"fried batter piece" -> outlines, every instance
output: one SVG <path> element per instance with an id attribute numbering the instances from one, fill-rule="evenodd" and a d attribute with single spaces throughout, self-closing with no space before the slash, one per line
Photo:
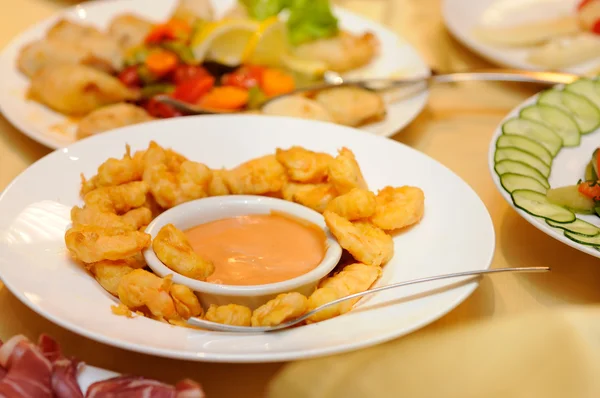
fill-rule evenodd
<path id="1" fill-rule="evenodd" d="M 118 287 L 121 280 L 124 276 L 136 269 L 140 269 L 145 267 L 146 263 L 141 252 L 137 255 L 126 259 L 114 261 L 105 260 L 90 264 L 87 264 L 86 267 L 92 274 L 101 286 L 110 293 L 115 296 L 118 296 Z"/>
<path id="2" fill-rule="evenodd" d="M 67 248 L 75 258 L 85 263 L 93 263 L 104 260 L 119 260 L 128 258 L 134 256 L 142 250 L 150 246 L 151 236 L 145 233 L 128 229 L 118 228 L 105 228 L 87 225 L 85 226 L 80 225 L 71 227 L 65 234 L 65 240 Z"/>
<path id="3" fill-rule="evenodd" d="M 252 315 L 251 322 L 253 327 L 262 326 L 276 326 L 291 319 L 297 318 L 306 312 L 308 305 L 308 299 L 302 294 L 295 292 L 280 294 L 275 298 L 271 300 L 254 310 Z"/>
<path id="4" fill-rule="evenodd" d="M 225 180 L 228 187 L 232 194 L 253 195 L 259 195 L 271 193 L 276 193 L 281 191 L 286 181 L 286 175 L 284 167 L 278 162 L 275 155 L 267 155 L 246 162 L 225 173 Z"/>
<path id="5" fill-rule="evenodd" d="M 159 259 L 168 267 L 178 273 L 191 278 L 199 280 L 204 280 L 214 272 L 214 267 L 213 263 L 200 257 L 193 249 L 184 233 L 176 228 L 173 224 L 166 224 L 157 234 L 152 243 L 153 250 Z"/>
<path id="6" fill-rule="evenodd" d="M 294 146 L 288 149 L 276 148 L 276 158 L 286 169 L 288 176 L 292 181 L 306 183 L 320 183 L 326 181 L 329 165 L 333 158 L 330 154 L 314 152 L 298 146 Z"/>
<path id="7" fill-rule="evenodd" d="M 337 196 L 337 192 L 332 185 L 327 183 L 313 184 L 306 184 L 292 183 L 288 182 L 284 186 L 282 193 L 283 199 L 297 203 L 310 208 L 320 213 L 323 213 L 330 202 Z"/>
<path id="8" fill-rule="evenodd" d="M 381 229 L 366 221 L 356 221 L 352 222 L 331 211 L 325 211 L 323 215 L 326 223 L 331 232 L 339 242 L 340 246 L 348 251 L 356 260 L 368 265 L 379 266 L 386 264 L 393 257 L 394 251 L 394 244 L 391 236 L 387 234 Z"/>
<path id="9" fill-rule="evenodd" d="M 294 53 L 297 57 L 307 59 L 320 61 L 328 64 L 328 69 L 338 72 L 344 72 L 349 70 L 356 69 L 369 63 L 377 55 L 379 48 L 379 42 L 377 38 L 373 33 L 369 32 L 360 35 L 356 35 L 342 30 L 338 35 L 329 38 L 319 39 L 302 44 L 296 47 Z"/>
<path id="10" fill-rule="evenodd" d="M 247 307 L 235 304 L 229 304 L 220 306 L 211 305 L 206 313 L 205 318 L 208 321 L 224 324 L 238 326 L 251 326 L 252 311 Z"/>
<path id="11" fill-rule="evenodd" d="M 79 140 L 87 137 L 93 135 L 117 128 L 153 120 L 155 119 L 142 108 L 128 103 L 116 103 L 118 104 L 108 105 L 93 111 L 88 114 L 79 121 L 76 135 Z"/>
<path id="12" fill-rule="evenodd" d="M 342 271 L 329 278 L 324 279 L 320 284 L 319 288 L 312 293 L 308 300 L 308 311 L 330 302 L 349 295 L 365 291 L 378 279 L 381 274 L 381 268 L 377 266 L 373 266 L 360 263 L 355 263 L 345 267 Z M 307 322 L 317 322 L 332 318 L 350 311 L 359 298 L 356 298 L 333 305 L 320 311 L 308 318 Z"/>
<path id="13" fill-rule="evenodd" d="M 127 274 L 122 277 L 117 290 L 120 301 L 130 309 L 135 311 L 147 309 L 153 317 L 159 320 L 178 320 L 180 317 L 176 310 L 174 302 L 169 292 L 172 285 L 171 278 L 161 278 L 147 271 L 141 269 L 137 269 Z"/>
<path id="14" fill-rule="evenodd" d="M 334 199 L 327 205 L 327 210 L 331 211 L 351 221 L 370 217 L 375 213 L 376 203 L 375 194 L 367 190 L 355 188 L 349 192 Z"/>
<path id="15" fill-rule="evenodd" d="M 117 214 L 124 214 L 131 210 L 142 206 L 146 202 L 146 198 L 149 188 L 147 184 L 142 181 L 137 181 L 114 186 L 100 187 L 88 193 L 84 196 L 84 201 L 87 206 L 106 212 L 111 212 Z"/>
<path id="16" fill-rule="evenodd" d="M 230 191 L 225 181 L 226 170 L 212 170 L 212 178 L 208 188 L 208 196 L 222 196 L 229 195 Z"/>
<path id="17" fill-rule="evenodd" d="M 89 66 L 76 64 L 61 63 L 46 66 L 33 76 L 30 82 L 29 97 L 61 113 L 74 116 L 83 116 L 101 107 L 112 104 L 131 100 L 135 100 L 139 97 L 139 93 L 129 89 L 117 78 Z"/>
<path id="18" fill-rule="evenodd" d="M 108 33 L 111 38 L 116 41 L 121 48 L 125 50 L 143 43 L 145 38 L 152 28 L 153 23 L 133 14 L 122 14 L 115 17 L 110 23 L 108 29 Z"/>
<path id="19" fill-rule="evenodd" d="M 328 180 L 340 194 L 344 194 L 355 188 L 359 188 L 368 190 L 368 187 L 361 170 L 352 151 L 344 147 L 339 152 L 338 156 L 330 163 L 328 173 Z"/>
<path id="20" fill-rule="evenodd" d="M 378 93 L 358 87 L 350 86 L 336 87 L 321 91 L 315 96 L 315 100 L 323 106 L 332 116 L 336 123 L 348 126 L 355 127 L 380 120 L 385 117 L 386 109 L 383 99 Z"/>
<path id="21" fill-rule="evenodd" d="M 148 208 L 141 207 L 130 211 L 121 216 L 108 212 L 101 211 L 93 207 L 87 207 L 81 208 L 76 206 L 71 209 L 71 219 L 74 226 L 81 225 L 87 225 L 96 226 L 104 228 L 110 228 L 108 227 L 136 230 L 146 226 L 152 221 L 152 213 Z"/>
<path id="22" fill-rule="evenodd" d="M 371 222 L 375 225 L 385 230 L 392 230 L 407 227 L 417 223 L 422 219 L 424 212 L 424 201 L 425 199 L 423 191 L 419 188 L 410 186 L 406 186 L 395 188 L 389 186 L 380 190 L 376 198 L 376 207 L 374 215 L 371 218 Z"/>
<path id="23" fill-rule="evenodd" d="M 80 193 L 83 196 L 95 189 L 101 187 L 118 185 L 141 180 L 143 172 L 143 164 L 139 158 L 142 156 L 143 152 L 136 152 L 132 158 L 129 145 L 126 145 L 126 152 L 122 159 L 110 158 L 108 159 L 98 167 L 97 174 L 87 181 L 83 173 L 81 176 L 82 185 Z"/>
<path id="24" fill-rule="evenodd" d="M 196 295 L 186 286 L 178 284 L 173 284 L 170 289 L 170 294 L 174 301 L 176 310 L 183 319 L 188 319 L 193 316 L 203 317 L 204 311 Z"/>

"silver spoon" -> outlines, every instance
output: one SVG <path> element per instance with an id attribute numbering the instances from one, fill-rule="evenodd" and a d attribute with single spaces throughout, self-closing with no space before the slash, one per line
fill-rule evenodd
<path id="1" fill-rule="evenodd" d="M 451 73 L 409 78 L 391 78 L 345 79 L 336 72 L 329 71 L 324 73 L 324 82 L 315 85 L 299 88 L 291 92 L 270 98 L 261 104 L 261 108 L 267 104 L 280 98 L 305 92 L 318 91 L 334 87 L 349 86 L 354 86 L 377 92 L 393 89 L 401 89 L 405 90 L 399 98 L 405 98 L 422 92 L 435 83 L 451 83 L 471 81 L 489 81 L 522 82 L 552 85 L 557 84 L 568 84 L 580 78 L 578 75 L 558 72 L 544 72 L 507 69 L 492 69 L 472 72 Z M 224 111 L 205 108 L 178 100 L 167 95 L 162 94 L 154 97 L 157 101 L 167 104 L 188 115 L 219 114 L 236 113 L 240 111 Z"/>
<path id="2" fill-rule="evenodd" d="M 344 301 L 360 297 L 382 291 L 405 286 L 426 282 L 465 276 L 477 276 L 481 275 L 508 272 L 541 272 L 550 271 L 550 267 L 518 267 L 516 268 L 502 268 L 461 272 L 423 278 L 391 284 L 375 288 L 354 294 L 329 302 L 314 309 L 297 318 L 288 321 L 276 326 L 270 327 L 251 327 L 227 325 L 204 320 L 199 318 L 191 318 L 187 321 L 190 325 L 200 327 L 209 330 L 242 333 L 257 333 L 270 332 L 289 328 L 302 322 L 316 313 L 324 309 Z"/>

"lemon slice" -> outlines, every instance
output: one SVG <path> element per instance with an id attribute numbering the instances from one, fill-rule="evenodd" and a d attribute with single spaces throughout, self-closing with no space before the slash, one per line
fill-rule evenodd
<path id="1" fill-rule="evenodd" d="M 324 73 L 328 70 L 328 64 L 322 61 L 300 58 L 291 54 L 287 53 L 280 56 L 282 66 L 291 71 L 307 77 L 314 78 L 318 78 L 322 77 Z"/>
<path id="2" fill-rule="evenodd" d="M 243 59 L 244 63 L 269 66 L 279 66 L 281 62 L 281 54 L 286 53 L 289 47 L 287 33 L 287 28 L 285 23 L 276 17 L 271 17 L 261 23 L 259 28 L 250 39 L 244 52 Z"/>
<path id="3" fill-rule="evenodd" d="M 242 19 L 224 19 L 219 21 L 207 23 L 202 28 L 195 36 L 192 42 L 192 51 L 196 60 L 200 62 L 211 60 L 227 65 L 234 66 L 241 64 L 245 50 L 250 40 L 254 37 L 255 33 L 260 27 L 259 22 Z"/>

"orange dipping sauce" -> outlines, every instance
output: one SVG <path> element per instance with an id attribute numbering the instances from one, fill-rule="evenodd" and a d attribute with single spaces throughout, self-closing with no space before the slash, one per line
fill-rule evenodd
<path id="1" fill-rule="evenodd" d="M 227 218 L 210 222 L 193 227 L 185 232 L 195 252 L 214 263 L 216 271 L 207 278 L 207 282 L 228 285 L 258 285 L 285 281 L 305 274 L 318 266 L 325 256 L 326 248 L 326 236 L 323 230 L 310 222 L 280 213 L 274 212 L 270 214 L 257 214 Z"/>

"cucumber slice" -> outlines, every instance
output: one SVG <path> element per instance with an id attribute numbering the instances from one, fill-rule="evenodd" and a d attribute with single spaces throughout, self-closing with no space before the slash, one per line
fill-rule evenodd
<path id="1" fill-rule="evenodd" d="M 591 79 L 585 78 L 580 78 L 580 79 L 572 83 L 565 86 L 565 90 L 586 97 L 590 101 L 597 107 L 600 108 L 600 89 L 597 88 L 597 82 Z"/>
<path id="2" fill-rule="evenodd" d="M 553 227 L 565 230 L 570 232 L 574 234 L 585 236 L 594 236 L 600 234 L 600 229 L 594 225 L 580 219 L 576 219 L 575 221 L 566 224 L 562 223 L 557 223 L 551 220 L 546 220 L 547 224 Z"/>
<path id="3" fill-rule="evenodd" d="M 541 104 L 537 104 L 523 108 L 520 112 L 520 116 L 523 118 L 536 121 L 544 124 L 549 127 L 562 138 L 564 146 L 579 146 L 581 134 L 578 126 L 574 119 L 567 113 L 557 107 Z"/>
<path id="4" fill-rule="evenodd" d="M 501 175 L 500 180 L 501 184 L 506 191 L 510 193 L 518 189 L 523 190 L 528 190 L 538 192 L 542 194 L 546 194 L 547 188 L 544 187 L 540 182 L 533 178 L 517 174 L 509 173 Z"/>
<path id="5" fill-rule="evenodd" d="M 537 157 L 549 166 L 551 166 L 553 157 L 547 149 L 540 144 L 524 136 L 508 135 L 503 134 L 498 139 L 496 143 L 496 148 L 506 148 L 513 147 L 529 153 Z"/>
<path id="6" fill-rule="evenodd" d="M 598 149 L 595 149 L 593 153 L 591 162 L 592 168 L 592 179 L 590 180 L 598 180 L 598 173 L 599 171 L 597 167 L 598 163 L 597 162 L 597 155 Z"/>
<path id="7" fill-rule="evenodd" d="M 520 118 L 513 118 L 508 120 L 503 124 L 502 129 L 504 134 L 525 136 L 541 144 L 550 152 L 552 156 L 555 156 L 563 145 L 562 139 L 550 128 L 541 123 L 526 119 Z"/>
<path id="8" fill-rule="evenodd" d="M 571 186 L 566 186 L 548 190 L 546 194 L 547 198 L 550 202 L 567 208 L 575 213 L 586 214 L 593 214 L 595 205 L 594 200 L 580 193 L 576 184 Z"/>
<path id="9" fill-rule="evenodd" d="M 550 185 L 545 177 L 536 169 L 532 167 L 525 163 L 520 162 L 508 159 L 499 162 L 495 164 L 494 168 L 497 174 L 500 176 L 507 173 L 517 174 L 527 176 L 535 179 L 543 185 L 546 189 L 550 189 Z"/>
<path id="10" fill-rule="evenodd" d="M 562 91 L 555 89 L 550 89 L 541 93 L 538 98 L 538 103 L 555 106 L 572 115 L 577 123 L 582 134 L 586 134 L 595 130 L 600 124 L 600 111 L 593 103 L 583 96 L 567 91 Z"/>
<path id="11" fill-rule="evenodd" d="M 514 203 L 516 207 L 532 215 L 546 219 L 549 219 L 558 223 L 569 223 L 575 220 L 575 214 L 563 207 L 550 203 L 544 194 L 528 190 L 514 190 L 511 195 Z"/>
<path id="12" fill-rule="evenodd" d="M 591 237 L 589 236 L 585 236 L 568 231 L 564 230 L 564 235 L 568 238 L 578 243 L 590 246 L 600 246 L 600 235 L 596 235 Z"/>
<path id="13" fill-rule="evenodd" d="M 494 158 L 495 162 L 499 162 L 503 160 L 508 159 L 525 163 L 529 165 L 539 171 L 543 176 L 547 178 L 550 174 L 550 167 L 541 160 L 535 156 L 521 150 L 517 148 L 502 148 L 496 150 Z"/>

